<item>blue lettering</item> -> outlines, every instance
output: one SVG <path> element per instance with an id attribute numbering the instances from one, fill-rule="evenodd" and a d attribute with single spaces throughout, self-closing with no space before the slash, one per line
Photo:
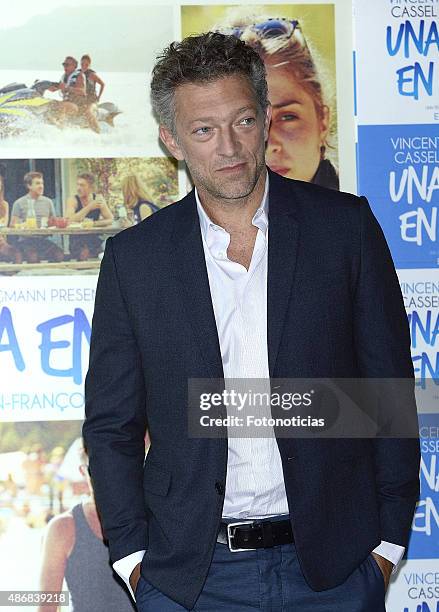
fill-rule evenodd
<path id="1" fill-rule="evenodd" d="M 426 92 L 431 97 L 433 93 L 433 88 L 434 66 L 433 62 L 429 62 L 428 75 L 425 75 L 421 65 L 417 62 L 414 63 L 416 64 L 404 67 L 396 71 L 398 78 L 398 91 L 400 95 L 413 97 L 417 101 L 419 97 L 419 85 L 422 84 Z M 405 88 L 405 84 L 412 84 L 412 87 Z"/>
<path id="2" fill-rule="evenodd" d="M 425 343 L 431 346 L 434 346 L 439 335 L 439 313 L 436 317 L 432 326 L 432 311 L 428 310 L 426 313 L 425 322 L 425 326 L 423 325 L 421 316 L 417 310 L 407 315 L 411 332 L 412 347 L 416 349 L 417 343 L 417 332 L 419 331 L 422 338 Z"/>
<path id="3" fill-rule="evenodd" d="M 392 43 L 392 26 L 387 26 L 386 31 L 386 42 L 387 50 L 390 56 L 395 56 L 400 50 L 404 39 L 404 57 L 410 58 L 410 43 L 412 43 L 416 51 L 423 56 L 427 56 L 430 50 L 430 46 L 436 45 L 439 52 L 439 35 L 436 21 L 431 22 L 426 39 L 425 38 L 425 20 L 419 21 L 419 30 L 417 35 L 410 21 L 406 21 L 400 24 L 394 45 Z"/>
<path id="4" fill-rule="evenodd" d="M 59 377 L 72 377 L 76 384 L 82 384 L 82 337 L 84 334 L 90 344 L 91 328 L 87 318 L 83 310 L 78 308 L 74 312 L 74 316 L 66 315 L 54 318 L 38 325 L 37 330 L 42 334 L 42 340 L 39 347 L 41 350 L 41 363 L 43 371 L 48 374 Z M 50 367 L 50 358 L 52 350 L 68 348 L 72 344 L 72 367 L 64 369 L 58 369 Z M 73 339 L 71 343 L 69 340 L 52 340 L 51 335 L 52 330 L 71 323 L 73 323 Z"/>
<path id="5" fill-rule="evenodd" d="M 25 363 L 21 353 L 13 325 L 11 312 L 8 307 L 3 307 L 0 313 L 0 352 L 11 351 L 16 367 L 19 371 L 23 371 L 25 368 Z M 9 343 L 1 343 L 2 338 L 5 331 L 9 339 Z"/>

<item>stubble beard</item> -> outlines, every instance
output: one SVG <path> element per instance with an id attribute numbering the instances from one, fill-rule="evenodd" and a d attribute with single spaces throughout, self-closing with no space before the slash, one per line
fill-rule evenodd
<path id="1" fill-rule="evenodd" d="M 211 197 L 221 200 L 236 200 L 248 197 L 253 191 L 259 179 L 262 172 L 265 168 L 265 147 L 255 158 L 255 164 L 248 175 L 241 178 L 226 177 L 215 180 L 201 171 L 196 167 L 185 161 L 193 181 L 198 188 L 200 187 L 208 193 Z"/>

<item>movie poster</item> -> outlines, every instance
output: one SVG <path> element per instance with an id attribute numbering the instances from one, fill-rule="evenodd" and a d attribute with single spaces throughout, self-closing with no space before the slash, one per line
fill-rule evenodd
<path id="1" fill-rule="evenodd" d="M 358 137 L 358 166 L 359 190 L 370 199 L 370 203 L 385 232 L 396 266 L 400 268 L 437 268 L 439 264 L 438 231 L 439 173 L 439 41 L 437 15 L 439 5 L 435 2 L 404 2 L 375 0 L 367 3 L 355 2 L 356 73 Z"/>
<path id="2" fill-rule="evenodd" d="M 393 578 L 387 595 L 387 609 L 397 612 L 437 612 L 439 608 L 439 564 L 438 560 L 439 528 L 439 399 L 438 386 L 439 364 L 439 251 L 438 247 L 439 157 L 439 88 L 438 61 L 439 41 L 437 21 L 439 5 L 436 1 L 375 0 L 365 3 L 359 0 L 354 2 L 354 27 L 356 70 L 356 85 L 358 192 L 367 196 L 374 212 L 383 229 L 397 269 L 410 327 L 412 359 L 416 378 L 422 459 L 420 472 L 421 494 L 414 515 L 409 546 L 399 571 Z"/>
<path id="3" fill-rule="evenodd" d="M 412 334 L 412 353 L 419 384 L 424 386 L 425 414 L 421 415 L 423 462 L 421 467 L 422 495 L 416 511 L 409 553 L 389 591 L 386 608 L 391 612 L 431 612 L 439 606 L 438 530 L 439 516 L 438 433 L 431 418 L 437 398 L 428 384 L 438 374 L 438 264 L 437 231 L 438 147 L 437 2 L 356 1 L 354 23 L 351 0 L 229 4 L 136 0 L 41 0 L 36 3 L 18 0 L 3 6 L 0 25 L 0 367 L 0 561 L 0 590 L 66 590 L 71 601 L 52 610 L 93 609 L 94 601 L 109 612 L 135 610 L 127 590 L 110 566 L 93 497 L 81 435 L 84 412 L 84 391 L 96 281 L 107 238 L 174 202 L 187 188 L 185 173 L 161 147 L 149 100 L 150 73 L 157 54 L 172 41 L 210 28 L 233 33 L 258 48 L 266 64 L 274 118 L 267 147 L 267 163 L 282 175 L 356 193 L 367 194 L 389 242 L 398 270 Z M 43 612 L 47 606 L 21 605 L 21 609 Z M 353 25 L 355 30 L 356 72 L 353 65 Z M 306 68 L 298 72 L 298 59 Z M 277 44 L 282 33 L 285 46 Z M 358 159 L 355 137 L 358 127 Z"/>
<path id="4" fill-rule="evenodd" d="M 266 67 L 269 99 L 274 109 L 266 152 L 267 165 L 273 170 L 286 177 L 315 183 L 329 188 L 355 191 L 355 177 L 353 139 L 353 100 L 349 93 L 353 91 L 351 55 L 344 45 L 350 43 L 351 22 L 348 3 L 293 3 L 286 4 L 265 4 L 223 5 L 219 4 L 185 5 L 181 7 L 181 27 L 183 36 L 210 30 L 232 34 L 249 44 L 261 55 Z"/>
<path id="5" fill-rule="evenodd" d="M 122 156 L 138 157 L 161 155 L 154 119 L 151 113 L 149 99 L 149 74 L 157 54 L 174 36 L 173 7 L 171 3 L 165 4 L 135 1 L 126 3 L 120 0 L 110 2 L 79 0 L 74 2 L 45 0 L 34 3 L 19 0 L 2 7 L 0 46 L 0 120 L 1 156 L 5 158 L 111 157 Z"/>
<path id="6" fill-rule="evenodd" d="M 3 570 L 0 576 L 0 591 L 26 591 L 58 592 L 56 604 L 26 605 L 28 594 L 18 595 L 19 599 L 1 602 L 10 611 L 18 604 L 21 610 L 43 612 L 61 610 L 91 610 L 99 608 L 115 612 L 134 612 L 136 608 L 123 582 L 112 569 L 108 559 L 108 547 L 104 541 L 93 493 L 93 488 L 88 472 L 88 459 L 82 443 L 81 432 L 82 419 L 61 421 L 54 420 L 0 423 L 0 437 L 2 441 L 0 456 L 0 560 Z"/>
<path id="7" fill-rule="evenodd" d="M 8 275 L 16 281 L 18 277 L 37 275 L 56 276 L 97 274 L 107 238 L 147 217 L 177 199 L 179 193 L 177 164 L 173 158 L 161 156 L 149 158 L 130 158 L 14 159 L 0 159 L 0 275 Z"/>
<path id="8" fill-rule="evenodd" d="M 20 0 L 2 8 L 0 37 L 0 371 L 0 538 L 1 591 L 63 591 L 64 598 L 50 606 L 34 604 L 21 595 L 20 609 L 40 612 L 102 608 L 109 612 L 132 612 L 136 609 L 125 585 L 111 567 L 94 500 L 81 433 L 84 414 L 84 393 L 96 283 L 107 239 L 173 203 L 180 195 L 178 167 L 159 144 L 157 128 L 149 103 L 149 75 L 157 53 L 177 36 L 175 25 L 176 8 L 170 3 L 77 1 L 43 0 L 35 4 Z"/>

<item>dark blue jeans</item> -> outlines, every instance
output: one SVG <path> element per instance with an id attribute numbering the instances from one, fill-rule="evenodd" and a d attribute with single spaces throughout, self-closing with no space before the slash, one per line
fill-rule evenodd
<path id="1" fill-rule="evenodd" d="M 385 598 L 384 579 L 381 571 L 371 554 L 353 572 L 343 584 L 331 589 L 317 592 L 312 590 L 305 581 L 299 565 L 294 544 L 288 544 L 262 549 L 232 553 L 226 545 L 216 543 L 213 559 L 202 591 L 192 611 L 197 612 L 249 612 L 253 611 L 274 612 L 385 612 Z M 141 575 L 136 591 L 136 603 L 139 612 L 183 612 L 187 609 L 164 595 Z"/>

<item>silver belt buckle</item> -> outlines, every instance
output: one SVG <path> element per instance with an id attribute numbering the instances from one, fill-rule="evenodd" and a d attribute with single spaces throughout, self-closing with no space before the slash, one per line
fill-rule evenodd
<path id="1" fill-rule="evenodd" d="M 234 535 L 232 528 L 243 525 L 248 524 L 253 524 L 255 520 L 247 520 L 249 521 L 236 522 L 227 524 L 227 535 L 228 547 L 231 552 L 238 552 L 243 551 L 256 550 L 256 548 L 232 548 L 232 542 Z"/>

